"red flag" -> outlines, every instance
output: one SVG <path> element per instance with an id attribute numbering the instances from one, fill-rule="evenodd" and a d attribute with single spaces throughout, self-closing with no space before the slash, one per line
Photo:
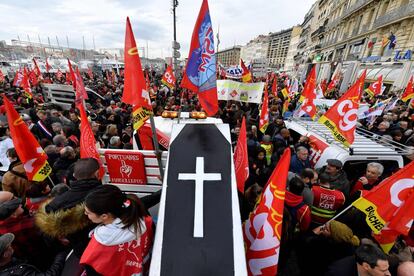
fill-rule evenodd
<path id="1" fill-rule="evenodd" d="M 17 112 L 9 101 L 6 96 L 3 96 L 3 100 L 11 136 L 16 152 L 24 166 L 28 180 L 33 181 L 42 181 L 50 174 L 52 170 L 47 161 L 47 155 L 46 155 L 36 139 L 22 120 L 21 116 Z"/>
<path id="2" fill-rule="evenodd" d="M 21 86 L 24 90 L 26 97 L 31 98 L 29 99 L 33 98 L 33 96 L 30 85 L 29 78 L 28 74 L 27 73 L 26 67 L 24 67 L 23 74 L 23 78 L 21 84 Z"/>
<path id="3" fill-rule="evenodd" d="M 306 98 L 312 98 L 314 93 L 316 98 L 315 90 L 316 86 L 316 66 L 314 65 L 311 70 L 307 77 L 305 85 L 301 96 L 300 97 L 299 102 L 303 102 L 305 99 Z"/>
<path id="4" fill-rule="evenodd" d="M 384 252 L 388 254 L 394 245 L 397 238 L 400 234 L 397 232 L 386 227 L 384 227 L 380 232 L 380 233 L 372 235 L 378 243 Z"/>
<path id="5" fill-rule="evenodd" d="M 99 179 L 103 179 L 102 178 L 105 172 L 101 161 L 99 153 L 96 147 L 96 141 L 92 130 L 88 120 L 84 106 L 81 101 L 77 106 L 80 112 L 81 121 L 80 130 L 81 135 L 80 136 L 80 158 L 93 158 L 97 160 L 100 165 L 99 175 Z"/>
<path id="6" fill-rule="evenodd" d="M 403 102 L 407 102 L 409 100 L 414 98 L 413 78 L 413 77 L 414 76 L 411 76 L 408 83 L 406 88 L 401 98 L 401 99 Z"/>
<path id="7" fill-rule="evenodd" d="M 133 125 L 134 129 L 138 129 L 142 126 L 152 113 L 152 107 L 148 91 L 146 89 L 146 85 L 136 44 L 129 18 L 127 16 L 125 40 L 124 59 L 125 63 L 124 80 L 124 90 L 122 100 L 125 103 L 133 105 L 134 108 L 133 113 Z"/>
<path id="8" fill-rule="evenodd" d="M 362 94 L 362 90 L 366 74 L 366 69 L 364 72 L 352 87 L 339 99 L 336 102 L 324 115 L 320 117 L 319 122 L 327 127 L 332 133 L 335 139 L 349 147 L 354 141 L 354 137 L 358 115 L 358 111 L 360 99 Z"/>
<path id="9" fill-rule="evenodd" d="M 262 106 L 260 114 L 259 129 L 262 133 L 265 133 L 269 123 L 269 119 L 268 100 L 268 90 L 266 85 L 265 84 L 264 96 L 262 104 Z"/>
<path id="10" fill-rule="evenodd" d="M 381 94 L 382 92 L 382 86 L 383 84 L 382 75 L 380 75 L 377 81 L 373 83 L 366 89 L 365 90 L 370 97 L 372 98 L 376 96 Z"/>
<path id="11" fill-rule="evenodd" d="M 317 97 L 315 89 L 316 87 L 316 66 L 314 65 L 309 75 L 308 75 L 306 83 L 302 94 L 299 101 L 302 102 L 301 107 L 300 107 L 298 116 L 302 116 L 305 112 L 306 113 L 313 119 L 315 118 L 317 110 L 316 111 L 316 106 L 314 103 L 314 101 Z"/>
<path id="12" fill-rule="evenodd" d="M 162 78 L 162 83 L 169 87 L 171 89 L 173 89 L 175 86 L 176 80 L 171 66 L 169 64 Z"/>
<path id="13" fill-rule="evenodd" d="M 277 96 L 277 92 L 278 78 L 276 74 L 274 74 L 273 83 L 272 82 L 272 87 L 271 91 L 272 93 L 275 97 Z"/>
<path id="14" fill-rule="evenodd" d="M 245 65 L 242 59 L 240 59 L 240 63 L 242 70 L 242 82 L 247 83 L 253 82 L 252 81 L 252 77 L 251 73 Z"/>
<path id="15" fill-rule="evenodd" d="M 193 32 L 188 59 L 181 84 L 181 87 L 186 88 L 196 93 L 197 93 L 200 104 L 209 116 L 212 116 L 218 112 L 218 99 L 216 81 L 216 57 L 214 47 L 214 38 L 207 0 L 203 0 Z"/>
<path id="16" fill-rule="evenodd" d="M 337 74 L 335 74 L 328 86 L 326 92 L 327 90 L 327 92 L 335 89 L 339 82 L 339 75 Z"/>
<path id="17" fill-rule="evenodd" d="M 1 84 L 3 81 L 4 83 L 5 77 L 0 69 L 0 80 Z"/>
<path id="18" fill-rule="evenodd" d="M 88 99 L 88 95 L 84 86 L 82 78 L 78 68 L 77 67 L 76 72 L 74 75 L 75 82 L 73 83 L 76 83 L 75 98 L 75 103 L 83 102 L 84 100 Z"/>
<path id="19" fill-rule="evenodd" d="M 21 84 L 23 80 L 23 73 L 21 69 L 19 69 L 16 73 L 16 74 L 13 81 L 13 86 L 20 87 L 21 87 Z"/>
<path id="20" fill-rule="evenodd" d="M 60 80 L 62 79 L 63 75 L 63 73 L 59 70 L 61 69 L 58 69 L 56 75 L 57 79 Z"/>
<path id="21" fill-rule="evenodd" d="M 48 74 L 51 68 L 52 70 L 52 68 L 48 62 L 48 60 L 46 57 L 46 71 Z"/>
<path id="22" fill-rule="evenodd" d="M 407 234 L 414 218 L 414 212 L 413 208 L 414 198 L 414 173 L 414 162 L 412 162 L 393 174 L 363 196 L 354 202 L 353 205 L 367 215 L 366 220 L 373 232 L 377 234 L 384 228 L 387 223 L 390 223 L 389 227 L 402 234 Z"/>
<path id="23" fill-rule="evenodd" d="M 73 86 L 73 83 L 70 72 L 66 72 L 65 75 L 65 83 L 66 85 L 70 85 L 72 84 Z"/>
<path id="24" fill-rule="evenodd" d="M 93 74 L 92 69 L 88 67 L 88 75 L 90 79 L 93 79 L 94 78 Z"/>
<path id="25" fill-rule="evenodd" d="M 247 139 L 246 128 L 245 117 L 243 117 L 242 124 L 236 147 L 234 154 L 234 164 L 236 176 L 238 190 L 244 195 L 244 189 L 245 181 L 248 179 L 249 173 L 248 155 L 247 148 Z"/>
<path id="26" fill-rule="evenodd" d="M 327 90 L 327 81 L 328 80 L 324 79 L 320 82 L 320 87 L 322 91 L 322 92 L 324 96 Z"/>
<path id="27" fill-rule="evenodd" d="M 71 60 L 67 59 L 68 61 L 68 65 L 69 69 L 70 79 L 75 80 L 75 74 L 70 61 Z M 76 81 L 73 81 L 72 84 L 74 91 L 76 91 Z M 66 73 L 66 79 L 68 79 L 68 73 Z"/>
<path id="28" fill-rule="evenodd" d="M 147 91 L 149 91 L 150 85 L 149 75 L 147 71 L 145 74 L 145 79 L 146 87 Z"/>
<path id="29" fill-rule="evenodd" d="M 36 61 L 34 57 L 33 59 L 34 65 L 34 69 L 33 71 L 35 72 L 36 76 L 38 79 L 39 80 L 43 80 L 43 77 L 39 67 L 38 66 L 37 62 Z"/>
<path id="30" fill-rule="evenodd" d="M 249 218 L 245 223 L 243 232 L 244 236 L 246 251 L 246 258 L 248 273 L 250 275 L 276 275 L 280 249 L 280 245 L 282 233 L 282 225 L 286 185 L 291 155 L 290 150 L 288 147 L 282 155 L 265 188 L 255 210 L 251 213 Z"/>
<path id="31" fill-rule="evenodd" d="M 38 80 L 36 74 L 34 70 L 28 70 L 28 75 L 30 82 L 32 85 L 33 86 L 37 86 L 38 84 Z"/>

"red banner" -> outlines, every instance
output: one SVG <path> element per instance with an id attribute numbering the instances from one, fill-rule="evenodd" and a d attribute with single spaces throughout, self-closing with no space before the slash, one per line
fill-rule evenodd
<path id="1" fill-rule="evenodd" d="M 169 87 L 171 89 L 173 89 L 175 86 L 176 80 L 172 70 L 171 66 L 168 66 L 162 78 L 162 83 Z"/>
<path id="2" fill-rule="evenodd" d="M 108 151 L 104 153 L 106 162 L 109 176 L 112 183 L 133 184 L 146 184 L 147 182 L 144 160 L 144 155 L 138 152 L 122 151 Z"/>

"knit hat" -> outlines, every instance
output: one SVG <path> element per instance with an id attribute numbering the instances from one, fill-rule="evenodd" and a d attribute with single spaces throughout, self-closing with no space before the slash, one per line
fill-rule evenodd
<path id="1" fill-rule="evenodd" d="M 7 248 L 13 241 L 15 237 L 14 234 L 10 233 L 7 233 L 0 236 L 0 255 L 4 253 L 4 252 Z"/>
<path id="2" fill-rule="evenodd" d="M 353 234 L 352 230 L 346 225 L 340 222 L 336 221 L 331 221 L 329 224 L 331 236 L 334 241 L 339 242 L 351 243 L 352 245 L 357 246 L 361 243 L 358 237 L 354 235 Z"/>

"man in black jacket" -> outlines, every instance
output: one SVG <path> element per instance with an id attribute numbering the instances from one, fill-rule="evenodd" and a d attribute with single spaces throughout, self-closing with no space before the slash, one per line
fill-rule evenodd
<path id="1" fill-rule="evenodd" d="M 0 237 L 0 276 L 11 276 L 15 275 L 34 276 L 56 276 L 60 275 L 65 262 L 66 253 L 64 252 L 57 254 L 53 263 L 45 272 L 42 272 L 34 266 L 27 263 L 19 259 L 13 258 L 13 249 L 11 245 L 14 239 L 14 235 L 10 233 L 6 233 Z"/>

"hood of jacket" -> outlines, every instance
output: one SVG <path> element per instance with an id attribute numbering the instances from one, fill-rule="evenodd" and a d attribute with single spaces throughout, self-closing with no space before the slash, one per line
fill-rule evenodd
<path id="1" fill-rule="evenodd" d="M 296 195 L 290 192 L 291 191 L 286 191 L 285 197 L 285 201 L 286 205 L 290 206 L 291 207 L 297 206 L 299 204 L 303 201 L 303 196 L 301 195 Z"/>
<path id="2" fill-rule="evenodd" d="M 82 230 L 91 225 L 92 223 L 84 213 L 84 204 L 79 204 L 69 209 L 60 209 L 55 212 L 46 212 L 45 207 L 50 201 L 47 201 L 41 205 L 39 209 L 35 215 L 35 223 L 39 228 L 43 232 L 48 236 L 55 238 L 59 238 L 66 237 L 77 232 Z"/>
<path id="3" fill-rule="evenodd" d="M 118 245 L 135 240 L 139 237 L 134 231 L 133 227 L 125 228 L 123 223 L 122 223 L 121 219 L 117 218 L 110 224 L 97 226 L 93 231 L 94 236 L 97 241 L 102 244 L 108 246 Z M 140 221 L 141 227 L 141 231 L 143 234 L 146 230 L 145 224 L 142 220 Z"/>

